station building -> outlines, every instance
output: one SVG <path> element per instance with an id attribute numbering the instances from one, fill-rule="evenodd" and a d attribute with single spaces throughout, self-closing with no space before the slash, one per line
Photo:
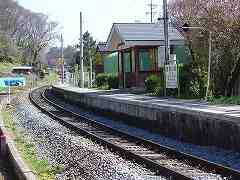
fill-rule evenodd
<path id="1" fill-rule="evenodd" d="M 101 55 L 102 60 L 103 64 L 103 72 L 117 74 L 119 78 L 119 88 L 144 87 L 144 82 L 147 76 L 151 74 L 155 74 L 159 76 L 163 76 L 164 58 L 165 54 L 164 47 L 164 30 L 163 21 L 156 23 L 115 23 L 113 24 L 107 40 L 107 42 L 98 44 L 97 50 Z M 169 24 L 169 35 L 170 57 L 175 57 L 176 63 L 180 64 L 184 63 L 188 63 L 191 61 L 191 57 L 189 49 L 185 45 L 185 41 L 182 35 L 173 25 Z"/>

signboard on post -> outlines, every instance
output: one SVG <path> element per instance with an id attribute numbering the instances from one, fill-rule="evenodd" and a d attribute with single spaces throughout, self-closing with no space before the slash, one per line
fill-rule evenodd
<path id="1" fill-rule="evenodd" d="M 5 78 L 0 78 L 0 87 L 4 87 L 15 86 L 25 86 L 25 78 L 21 77 L 3 77 Z"/>
<path id="2" fill-rule="evenodd" d="M 10 104 L 10 100 L 11 88 L 9 88 L 13 86 L 17 87 L 21 86 L 25 86 L 26 83 L 25 78 L 21 77 L 3 77 L 5 78 L 0 78 L 0 87 L 8 87 L 8 104 Z"/>
<path id="3" fill-rule="evenodd" d="M 159 48 L 158 46 L 158 67 L 164 67 L 165 59 L 165 47 L 164 46 L 160 46 Z"/>
<path id="4" fill-rule="evenodd" d="M 166 88 L 171 89 L 179 88 L 178 87 L 178 79 L 176 59 L 176 55 L 175 54 L 171 54 L 173 55 L 170 55 L 170 59 L 169 64 L 165 65 L 165 70 L 166 84 Z"/>
<path id="5" fill-rule="evenodd" d="M 177 65 L 175 64 L 169 64 L 165 66 L 165 70 L 166 84 L 166 88 L 173 89 L 178 88 L 178 84 L 177 71 Z"/>

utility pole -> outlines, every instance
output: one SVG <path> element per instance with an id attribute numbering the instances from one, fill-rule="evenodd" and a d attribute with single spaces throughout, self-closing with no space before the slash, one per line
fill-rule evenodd
<path id="1" fill-rule="evenodd" d="M 167 0 L 163 0 L 163 11 L 164 27 L 164 37 L 165 53 L 165 63 L 164 63 L 165 65 L 169 63 L 169 56 L 168 41 L 168 15 L 167 4 Z M 164 94 L 166 97 L 166 76 L 164 76 L 165 78 L 165 83 Z M 165 67 L 164 68 L 165 70 Z"/>
<path id="2" fill-rule="evenodd" d="M 62 81 L 62 85 L 64 82 L 64 62 L 63 49 L 63 37 L 61 33 L 61 65 L 62 75 L 62 79 L 61 77 Z"/>
<path id="3" fill-rule="evenodd" d="M 90 54 L 90 87 L 92 87 L 92 73 L 93 75 L 92 68 L 92 58 Z"/>
<path id="4" fill-rule="evenodd" d="M 82 28 L 82 12 L 80 12 L 80 67 L 81 71 L 80 69 L 81 83 L 80 81 L 81 85 L 81 88 L 84 88 L 84 74 L 83 59 L 83 43 Z"/>
<path id="5" fill-rule="evenodd" d="M 156 7 L 158 5 L 154 4 L 153 5 L 153 0 L 151 0 L 151 3 L 147 5 L 150 7 L 150 12 L 146 12 L 147 15 L 150 14 L 151 22 L 152 24 L 153 21 L 153 17 L 155 13 L 156 15 L 156 11 L 153 11 Z"/>
<path id="6" fill-rule="evenodd" d="M 208 76 L 207 83 L 206 96 L 206 100 L 210 94 L 211 95 L 209 91 L 210 89 L 210 85 L 211 71 L 211 58 L 212 44 L 212 31 L 209 31 L 209 53 L 208 58 L 209 56 L 208 63 Z"/>

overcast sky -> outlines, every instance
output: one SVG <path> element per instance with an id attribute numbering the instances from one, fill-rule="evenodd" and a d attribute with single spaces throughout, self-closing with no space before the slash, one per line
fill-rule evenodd
<path id="1" fill-rule="evenodd" d="M 150 0 L 18 0 L 19 4 L 28 9 L 30 9 L 35 12 L 41 12 L 47 14 L 51 20 L 59 22 L 60 27 L 60 31 L 63 35 L 65 41 L 65 45 L 68 44 L 72 45 L 77 43 L 79 36 L 79 16 L 81 10 L 83 14 L 83 31 L 89 31 L 97 41 L 106 41 L 112 25 L 115 22 L 134 22 L 139 20 L 142 22 L 150 22 L 150 16 L 146 15 L 146 11 L 150 11 L 150 9 L 147 5 L 152 1 Z M 155 15 L 156 19 L 161 9 L 162 0 L 153 0 L 153 3 L 157 4 L 156 11 L 159 12 Z"/>

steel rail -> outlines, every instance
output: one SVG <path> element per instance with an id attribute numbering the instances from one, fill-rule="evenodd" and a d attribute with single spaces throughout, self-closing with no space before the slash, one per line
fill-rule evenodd
<path id="1" fill-rule="evenodd" d="M 139 144 L 143 147 L 151 147 L 156 153 L 160 153 L 164 152 L 168 156 L 169 156 L 173 159 L 177 159 L 189 165 L 196 167 L 200 165 L 200 169 L 204 169 L 208 172 L 214 172 L 230 179 L 236 180 L 240 178 L 240 172 L 232 169 L 200 158 L 192 155 L 177 151 L 175 149 L 160 145 L 148 140 L 143 139 L 112 128 L 101 123 L 97 122 L 82 115 L 65 108 L 57 104 L 45 96 L 47 87 L 41 88 L 44 89 L 40 96 L 44 99 L 44 101 L 59 109 L 63 112 L 67 112 L 70 113 L 70 116 L 74 116 L 88 123 L 94 124 L 94 126 L 98 126 L 102 133 L 104 133 L 103 129 L 106 131 L 112 131 L 115 135 L 124 136 L 125 140 L 127 138 L 129 143 L 135 142 L 135 146 Z M 120 147 L 106 138 L 104 139 L 96 135 L 96 133 L 90 132 L 88 130 L 77 127 L 75 123 L 68 122 L 64 120 L 55 114 L 50 112 L 46 110 L 43 106 L 39 105 L 33 97 L 33 93 L 29 93 L 29 97 L 32 103 L 39 107 L 41 110 L 60 122 L 62 124 L 76 131 L 81 134 L 91 138 L 102 144 L 106 145 L 123 156 L 126 156 L 127 158 L 136 160 L 138 163 L 143 164 L 150 169 L 154 170 L 162 175 L 167 177 L 171 177 L 175 179 L 194 179 L 190 176 L 186 175 L 188 173 L 183 173 L 174 171 L 173 168 L 169 168 L 160 164 L 153 160 L 142 156 L 138 154 L 133 151 L 130 151 L 126 148 Z M 107 134 L 111 136 L 112 134 L 107 133 Z"/>

